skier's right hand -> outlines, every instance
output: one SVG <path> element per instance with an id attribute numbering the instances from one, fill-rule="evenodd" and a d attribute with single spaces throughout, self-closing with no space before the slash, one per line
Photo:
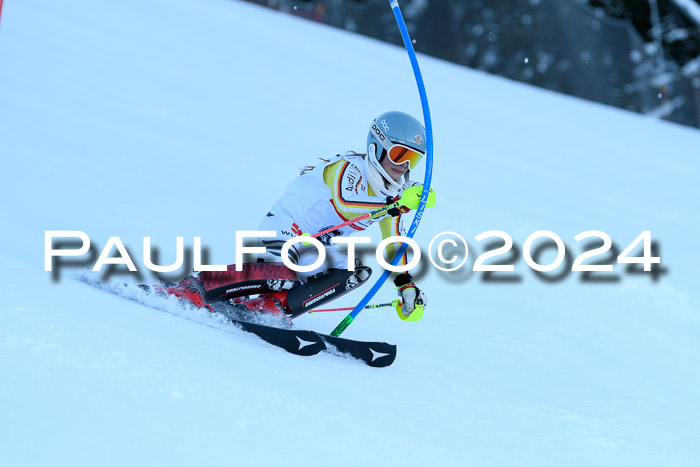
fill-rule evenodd
<path id="1" fill-rule="evenodd" d="M 387 196 L 387 204 L 399 203 L 398 207 L 393 208 L 386 211 L 392 216 L 397 216 L 403 213 L 409 212 L 411 210 L 417 209 L 420 203 L 423 190 L 423 184 L 417 184 L 408 185 L 408 182 L 399 196 L 392 198 Z M 426 204 L 426 209 L 435 205 L 435 195 L 433 189 L 430 188 Z"/>
<path id="2" fill-rule="evenodd" d="M 394 204 L 398 202 L 399 203 L 397 207 L 393 207 L 386 212 L 393 217 L 395 217 L 410 211 L 410 208 L 400 205 L 401 197 L 402 196 L 398 195 L 394 197 L 386 197 L 386 204 L 389 205 Z"/>
<path id="3" fill-rule="evenodd" d="M 405 208 L 409 210 L 413 210 L 417 209 L 420 203 L 423 191 L 423 184 L 417 184 L 405 188 L 400 195 L 399 203 L 401 208 Z M 426 204 L 426 209 L 435 205 L 435 193 L 431 186 L 429 191 Z"/>

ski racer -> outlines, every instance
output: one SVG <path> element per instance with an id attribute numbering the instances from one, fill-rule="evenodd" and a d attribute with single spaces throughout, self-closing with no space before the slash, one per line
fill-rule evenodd
<path id="1" fill-rule="evenodd" d="M 265 247 L 266 252 L 258 257 L 257 263 L 245 263 L 242 271 L 236 271 L 233 264 L 225 272 L 201 272 L 198 277 L 190 276 L 178 285 L 165 289 L 169 293 L 191 301 L 199 306 L 206 306 L 207 301 L 224 299 L 235 305 L 254 311 L 283 314 L 292 318 L 337 298 L 365 282 L 371 274 L 370 268 L 357 262 L 354 271 L 348 271 L 348 255 L 331 243 L 331 238 L 363 231 L 374 223 L 379 223 L 383 238 L 405 235 L 400 214 L 410 211 L 401 198 L 419 199 L 423 186 L 409 180 L 410 170 L 416 168 L 426 151 L 425 130 L 420 122 L 406 113 L 391 111 L 380 115 L 372 122 L 367 138 L 367 154 L 349 153 L 322 160 L 322 164 L 305 167 L 261 221 L 258 230 L 275 231 L 275 237 L 260 238 L 259 245 Z M 315 236 L 325 231 L 316 238 L 325 246 L 326 262 L 313 272 L 295 272 L 281 264 L 282 245 L 289 239 L 303 235 Z M 395 274 L 394 281 L 402 302 L 396 313 L 402 320 L 415 321 L 421 318 L 427 301 L 425 293 L 416 286 L 410 273 Z M 315 245 L 305 242 L 292 245 L 288 251 L 288 259 L 297 266 L 312 265 L 319 256 Z M 338 228 L 333 227 L 398 202 L 398 206 Z M 386 251 L 390 260 L 394 257 L 398 245 L 390 244 Z M 406 265 L 405 253 L 399 263 Z M 428 207 L 434 203 L 432 192 Z"/>

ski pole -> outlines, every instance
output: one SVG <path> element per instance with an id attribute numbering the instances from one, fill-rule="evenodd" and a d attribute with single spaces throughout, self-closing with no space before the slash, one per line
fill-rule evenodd
<path id="1" fill-rule="evenodd" d="M 399 208 L 401 202 L 397 201 L 387 205 L 374 211 L 369 212 L 350 220 L 312 235 L 310 237 L 317 237 L 347 225 L 353 224 L 361 220 L 368 218 L 373 217 L 377 215 L 382 214 L 387 211 L 394 208 Z"/>
<path id="2" fill-rule="evenodd" d="M 368 305 L 363 308 L 364 309 L 374 308 L 389 307 L 395 307 L 401 303 L 399 299 L 394 300 L 394 301 L 387 303 Z M 349 311 L 354 309 L 354 307 L 342 307 L 344 308 L 321 309 L 313 310 L 308 313 L 311 314 L 318 312 L 322 312 L 345 311 Z"/>

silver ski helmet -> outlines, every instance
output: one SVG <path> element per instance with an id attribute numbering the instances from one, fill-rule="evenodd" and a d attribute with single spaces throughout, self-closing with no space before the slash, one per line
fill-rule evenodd
<path id="1" fill-rule="evenodd" d="M 416 119 L 408 114 L 397 111 L 389 111 L 378 116 L 371 124 L 367 140 L 367 159 L 386 181 L 398 188 L 402 188 L 386 172 L 381 166 L 380 162 L 383 157 L 390 157 L 390 160 L 398 165 L 409 162 L 409 169 L 415 169 L 418 163 L 427 150 L 425 130 L 422 124 Z"/>

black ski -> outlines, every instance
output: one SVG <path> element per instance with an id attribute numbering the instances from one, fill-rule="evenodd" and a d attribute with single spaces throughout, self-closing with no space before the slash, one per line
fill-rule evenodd
<path id="1" fill-rule="evenodd" d="M 316 355 L 322 351 L 334 351 L 326 346 L 327 343 L 339 352 L 361 360 L 371 367 L 386 367 L 392 364 L 396 357 L 397 349 L 395 345 L 382 342 L 366 342 L 331 336 L 312 331 L 289 328 L 282 328 L 240 320 L 223 310 L 219 309 L 215 313 L 222 313 L 228 321 L 242 330 L 254 334 L 269 344 L 279 347 L 293 354 L 304 356 Z M 125 298 L 162 311 L 166 310 L 139 301 L 138 297 L 120 294 L 117 290 L 103 287 L 101 283 L 80 279 L 84 283 L 121 296 Z M 138 286 L 142 291 L 148 294 L 152 293 L 151 288 L 147 286 Z M 189 304 L 183 301 L 183 306 Z"/>
<path id="2" fill-rule="evenodd" d="M 389 366 L 394 362 L 397 352 L 397 346 L 383 342 L 371 342 L 359 341 L 338 337 L 331 336 L 323 334 L 318 334 L 324 341 L 334 347 L 340 352 L 346 354 L 363 361 L 368 365 L 374 367 L 385 367 Z"/>
<path id="3" fill-rule="evenodd" d="M 270 344 L 281 348 L 293 354 L 304 356 L 308 356 L 315 355 L 327 348 L 321 336 L 313 331 L 279 328 L 228 318 L 232 323 L 247 332 L 254 334 L 263 340 Z"/>
<path id="4" fill-rule="evenodd" d="M 222 306 L 213 304 L 217 312 L 222 314 L 233 324 L 256 335 L 270 344 L 277 346 L 297 355 L 314 355 L 324 350 L 329 350 L 333 353 L 347 354 L 354 358 L 360 359 L 368 365 L 374 367 L 385 367 L 391 365 L 396 357 L 397 349 L 395 345 L 382 342 L 371 342 L 359 341 L 327 335 L 308 330 L 299 330 L 285 327 L 281 328 L 259 323 L 254 323 L 240 319 L 240 310 L 225 303 L 219 302 Z M 326 344 L 332 345 L 333 349 L 328 349 Z"/>

